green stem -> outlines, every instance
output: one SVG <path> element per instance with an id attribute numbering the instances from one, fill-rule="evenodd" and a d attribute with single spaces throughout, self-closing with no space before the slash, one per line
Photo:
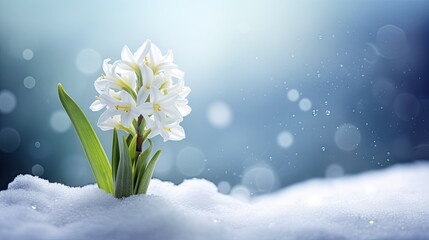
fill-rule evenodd
<path id="1" fill-rule="evenodd" d="M 126 127 L 121 124 L 118 124 L 117 127 L 117 129 L 122 130 L 127 132 L 133 136 L 136 135 L 136 129 L 135 131 L 134 126 Z"/>
<path id="2" fill-rule="evenodd" d="M 136 90 L 137 93 L 143 85 L 143 81 L 142 74 L 140 68 L 135 68 L 134 70 L 137 76 L 137 90 L 136 88 L 137 92 Z"/>
<path id="3" fill-rule="evenodd" d="M 137 140 L 136 151 L 139 155 L 141 151 L 142 153 L 142 147 L 144 139 L 143 138 L 143 133 L 145 125 L 145 121 L 142 115 L 141 114 L 138 118 L 137 129 Z"/>
<path id="4" fill-rule="evenodd" d="M 133 98 L 136 102 L 137 100 L 137 96 L 135 91 L 127 84 L 123 86 L 122 89 L 129 93 Z"/>

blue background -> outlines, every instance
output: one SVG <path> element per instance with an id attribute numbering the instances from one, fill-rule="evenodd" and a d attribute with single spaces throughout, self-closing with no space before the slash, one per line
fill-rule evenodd
<path id="1" fill-rule="evenodd" d="M 57 83 L 61 83 L 83 109 L 95 127 L 99 114 L 88 109 L 96 94 L 92 83 L 102 73 L 101 61 L 106 58 L 119 59 L 122 46 L 127 45 L 134 50 L 147 39 L 151 39 L 164 52 L 172 48 L 176 62 L 185 73 L 186 84 L 193 88 L 189 99 L 193 112 L 182 122 L 188 137 L 180 142 L 163 142 L 157 138 L 156 146 L 165 149 L 154 176 L 178 183 L 189 177 L 205 178 L 217 184 L 225 180 L 230 186 L 243 185 L 255 194 L 273 191 L 296 182 L 312 178 L 341 176 L 429 157 L 428 113 L 429 103 L 429 1 L 168 1 L 19 1 L 1 0 L 0 5 L 0 111 L 0 162 L 0 188 L 4 189 L 17 174 L 35 174 L 49 180 L 76 186 L 94 182 L 89 165 L 72 126 L 64 116 L 57 94 Z M 109 156 L 112 133 L 95 128 Z M 299 92 L 298 101 L 291 101 L 288 92 L 293 89 Z"/>

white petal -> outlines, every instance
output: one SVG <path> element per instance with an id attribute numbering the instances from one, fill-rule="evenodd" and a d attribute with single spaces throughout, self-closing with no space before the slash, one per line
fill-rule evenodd
<path id="1" fill-rule="evenodd" d="M 129 103 L 130 105 L 135 107 L 136 104 L 134 100 L 130 94 L 128 92 L 124 91 L 120 91 L 119 94 L 120 94 L 121 102 L 123 105 L 124 103 L 128 105 Z"/>
<path id="2" fill-rule="evenodd" d="M 116 115 L 112 117 L 111 117 L 108 119 L 106 121 L 97 123 L 98 127 L 104 131 L 111 130 L 117 127 L 117 123 L 118 124 L 120 120 L 120 116 Z"/>
<path id="3" fill-rule="evenodd" d="M 112 65 L 110 64 L 109 63 L 111 59 L 109 57 L 108 59 L 104 59 L 103 62 L 103 66 L 102 64 L 103 70 L 106 74 L 109 74 L 111 71 Z"/>
<path id="4" fill-rule="evenodd" d="M 170 69 L 168 70 L 168 74 L 169 74 L 174 77 L 181 78 L 185 77 L 184 76 L 184 72 L 177 68 L 178 69 Z"/>
<path id="5" fill-rule="evenodd" d="M 160 131 L 160 135 L 162 136 L 164 142 L 168 141 L 169 139 L 169 134 L 165 131 Z"/>
<path id="6" fill-rule="evenodd" d="M 166 105 L 168 106 L 163 106 L 161 107 L 161 111 L 165 113 L 169 118 L 174 119 L 178 121 L 181 121 L 182 119 L 182 117 L 179 111 L 176 107 L 177 106 Z"/>
<path id="7" fill-rule="evenodd" d="M 99 96 L 101 101 L 110 107 L 112 107 L 118 104 L 119 101 L 115 98 L 114 98 L 111 96 L 107 94 L 102 94 Z"/>
<path id="8" fill-rule="evenodd" d="M 123 73 L 132 72 L 134 71 L 132 67 L 130 62 L 126 61 L 119 61 L 116 63 L 115 70 L 119 73 Z"/>
<path id="9" fill-rule="evenodd" d="M 177 93 L 173 91 L 174 92 L 170 92 L 167 94 L 162 96 L 162 95 L 158 97 L 159 102 L 163 104 L 164 105 L 172 105 L 172 101 L 173 103 L 175 100 L 179 98 L 179 97 L 178 93 Z"/>
<path id="10" fill-rule="evenodd" d="M 151 42 L 150 40 L 146 40 L 137 50 L 134 56 L 135 59 L 137 64 L 143 64 L 145 56 L 147 55 L 151 47 Z"/>
<path id="11" fill-rule="evenodd" d="M 129 127 L 130 125 L 134 119 L 134 116 L 130 113 L 132 112 L 126 113 L 124 111 L 122 115 L 121 113 L 121 122 L 125 127 Z"/>
<path id="12" fill-rule="evenodd" d="M 183 98 L 185 98 L 190 94 L 191 90 L 189 87 L 186 86 L 184 87 L 179 91 L 179 95 Z"/>
<path id="13" fill-rule="evenodd" d="M 170 129 L 170 134 L 169 140 L 178 141 L 183 140 L 186 136 L 183 127 L 182 127 L 179 125 L 178 125 L 173 128 Z"/>
<path id="14" fill-rule="evenodd" d="M 142 73 L 143 81 L 143 86 L 149 85 L 147 86 L 151 87 L 154 77 L 152 69 L 145 65 L 142 65 L 140 68 Z"/>
<path id="15" fill-rule="evenodd" d="M 96 90 L 99 94 L 102 94 L 106 92 L 109 87 L 109 83 L 106 79 L 100 78 L 99 78 L 94 82 L 94 86 Z"/>
<path id="16" fill-rule="evenodd" d="M 97 123 L 97 125 L 101 130 L 106 131 L 114 129 L 115 128 L 109 125 L 107 125 L 103 123 Z"/>
<path id="17" fill-rule="evenodd" d="M 152 64 L 157 65 L 158 65 L 162 57 L 162 54 L 160 50 L 155 44 L 151 43 L 151 46 L 149 54 L 150 60 Z"/>
<path id="18" fill-rule="evenodd" d="M 93 111 L 98 111 L 102 109 L 106 106 L 106 104 L 102 104 L 100 100 L 96 100 L 91 104 L 90 109 Z"/>
<path id="19" fill-rule="evenodd" d="M 168 50 L 166 55 L 165 55 L 161 61 L 162 62 L 167 62 L 172 63 L 174 59 L 173 53 L 171 49 L 169 50 Z"/>
<path id="20" fill-rule="evenodd" d="M 128 72 L 126 72 L 121 74 L 121 78 L 133 89 L 137 88 L 136 87 L 136 83 L 137 79 L 135 72 L 134 71 L 130 72 L 132 71 Z"/>
<path id="21" fill-rule="evenodd" d="M 140 114 L 148 116 L 152 114 L 153 114 L 154 109 L 153 108 L 153 103 L 147 102 L 148 103 L 144 103 L 138 106 L 137 109 L 139 110 Z"/>
<path id="22" fill-rule="evenodd" d="M 160 134 L 162 132 L 158 129 L 155 129 L 153 127 L 149 135 L 148 134 L 148 138 L 152 138 Z"/>
<path id="23" fill-rule="evenodd" d="M 100 115 L 98 122 L 101 123 L 106 121 L 110 118 L 114 116 L 119 114 L 120 112 L 114 109 L 115 108 L 112 108 L 108 109 Z"/>
<path id="24" fill-rule="evenodd" d="M 141 87 L 139 91 L 137 97 L 137 106 L 138 106 L 146 102 L 147 97 L 148 99 L 149 93 L 149 89 L 148 91 L 145 87 Z"/>
<path id="25" fill-rule="evenodd" d="M 115 128 L 115 125 L 111 123 L 113 122 L 108 121 L 104 121 L 106 122 L 97 123 L 97 125 L 101 130 L 106 131 L 111 130 Z"/>
<path id="26" fill-rule="evenodd" d="M 127 45 L 125 45 L 122 50 L 121 55 L 121 59 L 124 61 L 131 62 L 129 63 L 134 63 L 133 55 Z"/>
<path id="27" fill-rule="evenodd" d="M 159 101 L 162 97 L 162 94 L 158 88 L 153 87 L 151 88 L 150 89 L 150 100 L 151 102 L 155 102 Z"/>
<path id="28" fill-rule="evenodd" d="M 170 62 L 162 62 L 156 66 L 160 69 L 167 70 L 174 69 L 178 69 L 178 65 L 174 64 Z"/>
<path id="29" fill-rule="evenodd" d="M 190 114 L 192 110 L 190 106 L 188 105 L 181 105 L 177 107 L 179 108 L 178 109 L 181 115 L 184 117 Z"/>

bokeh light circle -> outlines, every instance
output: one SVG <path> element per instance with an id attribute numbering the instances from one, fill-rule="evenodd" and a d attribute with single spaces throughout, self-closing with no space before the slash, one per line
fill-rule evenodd
<path id="1" fill-rule="evenodd" d="M 367 62 L 372 64 L 377 62 L 379 58 L 380 54 L 376 46 L 372 43 L 367 43 L 363 50 L 364 54 L 364 60 Z"/>
<path id="2" fill-rule="evenodd" d="M 277 184 L 277 179 L 276 175 L 273 170 L 269 167 L 264 165 L 255 165 L 245 171 L 243 175 L 242 181 L 242 185 L 245 186 L 253 192 L 256 193 L 266 193 L 270 192 L 276 188 Z"/>
<path id="3" fill-rule="evenodd" d="M 308 98 L 304 98 L 299 101 L 299 106 L 302 111 L 309 111 L 311 109 L 312 105 L 311 101 Z"/>
<path id="4" fill-rule="evenodd" d="M 27 76 L 26 79 L 25 77 L 23 83 L 26 88 L 30 89 L 34 88 L 36 84 L 36 80 L 31 76 Z"/>
<path id="5" fill-rule="evenodd" d="M 238 185 L 233 187 L 230 193 L 230 197 L 231 196 L 235 198 L 240 200 L 245 201 L 249 200 L 250 196 L 250 191 L 245 186 L 241 185 Z"/>
<path id="6" fill-rule="evenodd" d="M 300 97 L 299 94 L 298 90 L 294 89 L 292 89 L 288 91 L 287 96 L 289 100 L 289 101 L 294 102 L 296 102 L 299 98 Z"/>
<path id="7" fill-rule="evenodd" d="M 402 29 L 394 25 L 386 25 L 379 28 L 377 32 L 376 38 L 377 42 L 377 46 L 381 56 L 388 59 L 395 59 L 399 58 L 404 55 L 407 49 L 407 39 L 406 35 Z"/>
<path id="8" fill-rule="evenodd" d="M 49 157 L 51 155 L 52 151 L 51 147 L 49 142 L 43 140 L 39 140 L 30 146 L 29 151 L 30 155 L 36 159 L 45 159 Z"/>
<path id="9" fill-rule="evenodd" d="M 16 99 L 15 95 L 11 92 L 7 90 L 2 90 L 0 93 L 0 112 L 6 114 L 11 112 L 15 109 L 16 105 Z"/>
<path id="10" fill-rule="evenodd" d="M 217 128 L 225 128 L 229 126 L 231 124 L 232 120 L 232 113 L 231 109 L 227 103 L 220 101 L 211 104 L 208 109 L 207 114 L 208 119 L 211 125 Z"/>
<path id="11" fill-rule="evenodd" d="M 20 135 L 18 131 L 12 128 L 4 128 L 0 130 L 0 150 L 4 152 L 9 153 L 13 152 L 19 148 L 21 142 L 21 138 Z"/>
<path id="12" fill-rule="evenodd" d="M 394 111 L 397 116 L 402 120 L 407 121 L 412 120 L 416 117 L 417 117 L 420 111 L 420 104 L 417 98 L 413 95 L 409 93 L 401 93 L 395 98 L 394 105 Z"/>
<path id="13" fill-rule="evenodd" d="M 340 177 L 344 175 L 344 171 L 343 167 L 337 164 L 332 164 L 328 166 L 325 171 L 325 175 L 327 178 L 331 178 Z"/>
<path id="14" fill-rule="evenodd" d="M 44 170 L 43 166 L 39 164 L 35 164 L 32 168 L 31 170 L 33 175 L 35 176 L 39 176 L 43 175 L 44 171 Z"/>
<path id="15" fill-rule="evenodd" d="M 88 74 L 92 74 L 98 71 L 101 66 L 101 61 L 102 61 L 101 57 L 99 53 L 93 49 L 89 48 L 87 48 L 82 50 L 77 54 L 76 61 L 76 65 L 78 69 L 81 73 Z"/>
<path id="16" fill-rule="evenodd" d="M 62 133 L 66 131 L 70 128 L 71 124 L 70 120 L 68 116 L 65 111 L 61 110 L 57 110 L 51 115 L 50 120 L 50 124 L 53 130 L 59 133 Z"/>
<path id="17" fill-rule="evenodd" d="M 206 164 L 206 159 L 203 153 L 198 148 L 192 147 L 186 147 L 182 149 L 181 149 L 177 156 L 176 163 L 177 167 L 182 174 L 186 176 L 191 177 L 197 176 L 203 172 L 205 168 Z"/>
<path id="18" fill-rule="evenodd" d="M 34 54 L 32 50 L 30 49 L 25 49 L 22 53 L 22 55 L 23 59 L 27 60 L 31 60 L 34 56 Z"/>
<path id="19" fill-rule="evenodd" d="M 292 145 L 294 141 L 294 137 L 293 136 L 290 132 L 286 131 L 281 131 L 277 137 L 277 142 L 280 147 L 284 148 L 288 148 Z"/>
<path id="20" fill-rule="evenodd" d="M 334 136 L 334 140 L 337 147 L 342 150 L 347 151 L 351 151 L 356 149 L 360 143 L 361 139 L 361 135 L 360 132 L 357 127 L 351 124 L 346 123 L 338 127 L 337 128 Z"/>
<path id="21" fill-rule="evenodd" d="M 230 192 L 231 188 L 231 186 L 229 182 L 225 181 L 222 181 L 218 183 L 217 187 L 219 192 L 224 194 L 228 194 Z"/>

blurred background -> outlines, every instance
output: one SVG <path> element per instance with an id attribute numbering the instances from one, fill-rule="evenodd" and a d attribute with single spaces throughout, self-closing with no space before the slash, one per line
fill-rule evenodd
<path id="1" fill-rule="evenodd" d="M 90 168 L 75 132 L 57 97 L 57 85 L 59 81 L 84 110 L 110 156 L 112 132 L 103 132 L 95 126 L 100 113 L 90 111 L 89 107 L 97 93 L 93 86 L 94 81 L 102 72 L 101 65 L 104 58 L 119 59 L 122 46 L 127 45 L 134 51 L 147 39 L 151 39 L 164 52 L 172 48 L 176 62 L 185 73 L 186 83 L 193 89 L 189 99 L 193 112 L 182 122 L 188 138 L 179 142 L 163 142 L 157 137 L 156 146 L 164 149 L 154 177 L 179 183 L 188 178 L 204 178 L 216 184 L 221 192 L 246 195 L 267 193 L 310 178 L 330 178 L 383 168 L 400 163 L 429 159 L 429 44 L 429 1 L 190 1 L 41 1 L 1 0 L 0 5 L 0 189 L 5 189 L 17 174 L 32 174 L 53 181 L 79 187 L 94 182 Z"/>

